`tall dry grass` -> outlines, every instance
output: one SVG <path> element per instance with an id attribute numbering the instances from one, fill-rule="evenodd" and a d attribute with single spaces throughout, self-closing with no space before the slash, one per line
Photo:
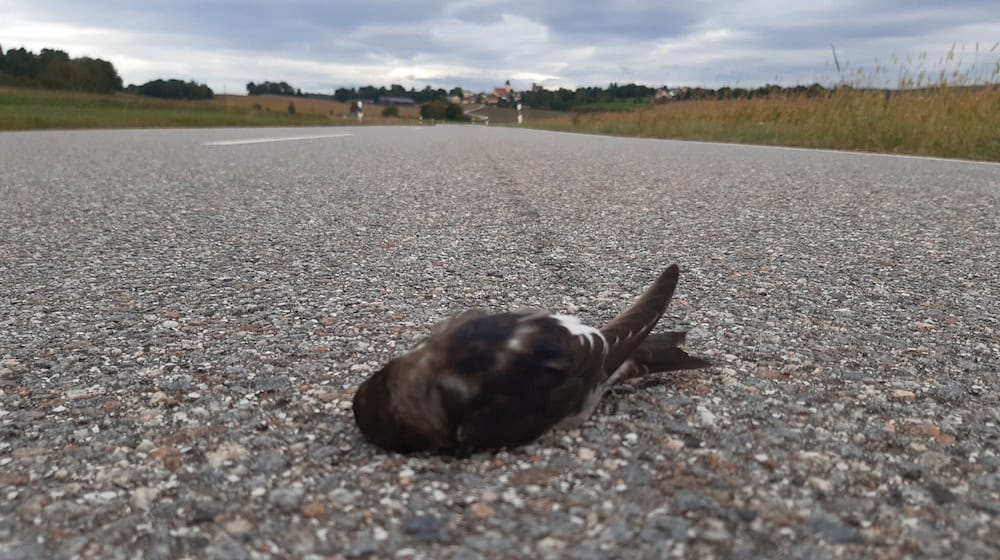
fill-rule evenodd
<path id="1" fill-rule="evenodd" d="M 838 87 L 813 97 L 802 94 L 782 94 L 750 99 L 685 101 L 652 106 L 633 112 L 593 113 L 529 124 L 549 129 L 619 135 L 823 148 L 1000 161 L 1000 64 L 987 56 L 1000 54 L 996 44 L 989 52 L 981 53 L 977 46 L 971 66 L 963 67 L 970 55 L 954 48 L 934 65 L 928 65 L 926 55 L 902 61 L 894 58 L 895 67 L 878 63 L 873 71 L 858 71 L 837 62 L 842 78 Z M 896 83 L 890 89 L 885 85 L 894 78 Z"/>

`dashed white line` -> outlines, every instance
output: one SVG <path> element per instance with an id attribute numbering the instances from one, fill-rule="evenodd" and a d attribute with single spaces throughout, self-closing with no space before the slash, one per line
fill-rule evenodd
<path id="1" fill-rule="evenodd" d="M 275 142 L 307 140 L 331 138 L 354 136 L 349 133 L 331 134 L 302 136 L 280 137 L 272 137 L 232 140 L 210 141 L 201 143 L 204 146 L 224 146 Z"/>
<path id="2" fill-rule="evenodd" d="M 824 148 L 812 148 L 806 147 L 740 143 L 730 142 L 718 142 L 663 138 L 663 139 L 697 144 L 714 145 L 722 144 L 726 145 L 791 151 L 822 152 L 858 156 L 921 160 L 952 163 L 997 166 L 1000 162 L 984 160 L 977 160 L 908 154 L 871 152 Z"/>

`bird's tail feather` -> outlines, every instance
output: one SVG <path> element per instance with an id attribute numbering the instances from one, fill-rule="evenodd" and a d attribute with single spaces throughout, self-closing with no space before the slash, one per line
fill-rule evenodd
<path id="1" fill-rule="evenodd" d="M 609 346 L 605 363 L 607 371 L 613 372 L 637 349 L 662 316 L 675 290 L 679 275 L 679 268 L 674 264 L 669 266 L 647 290 L 624 312 L 600 329 Z"/>
<path id="2" fill-rule="evenodd" d="M 678 346 L 685 342 L 686 332 L 664 332 L 651 334 L 642 342 L 629 358 L 648 369 L 648 373 L 652 373 L 701 368 L 711 365 L 708 361 L 697 357 L 691 356 Z"/>

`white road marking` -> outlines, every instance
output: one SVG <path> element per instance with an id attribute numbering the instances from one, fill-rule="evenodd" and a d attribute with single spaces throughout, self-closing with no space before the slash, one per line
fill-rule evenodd
<path id="1" fill-rule="evenodd" d="M 938 162 L 992 166 L 1000 166 L 1000 162 L 992 161 L 917 155 L 858 151 L 838 149 L 801 147 L 716 141 L 687 140 L 676 138 L 647 138 L 623 136 L 614 136 L 603 134 L 592 134 L 598 136 L 638 140 L 662 141 L 713 146 L 721 145 L 772 150 L 800 151 L 809 152 L 824 152 L 855 156 L 922 160 Z M 548 131 L 540 129 L 532 129 L 530 130 L 559 134 L 588 134 L 568 131 Z"/>
<path id="2" fill-rule="evenodd" d="M 321 139 L 354 136 L 349 133 L 336 133 L 334 134 L 315 135 L 303 136 L 281 137 L 270 137 L 235 140 L 210 141 L 201 143 L 204 146 L 224 146 L 276 142 Z"/>
<path id="3" fill-rule="evenodd" d="M 711 145 L 716 144 L 790 151 L 817 152 L 824 152 L 847 155 L 883 158 L 909 159 L 951 163 L 996 166 L 1000 165 L 1000 162 L 981 160 L 976 160 L 909 154 L 885 153 L 824 148 L 813 148 L 793 146 L 786 146 L 755 144 L 746 144 L 730 142 L 717 142 L 663 138 L 663 140 L 670 140 L 689 143 Z"/>

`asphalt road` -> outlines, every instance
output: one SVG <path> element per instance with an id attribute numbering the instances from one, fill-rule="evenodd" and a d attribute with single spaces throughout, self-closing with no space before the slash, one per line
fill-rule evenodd
<path id="1" fill-rule="evenodd" d="M 0 145 L 0 558 L 525 558 L 794 557 L 1000 557 L 1000 166 L 909 158 L 577 135 L 469 126 L 381 128 L 157 130 L 2 133 Z M 385 454 L 362 442 L 350 414 L 350 399 L 357 383 L 448 315 L 475 306 L 501 310 L 530 306 L 577 314 L 593 325 L 611 318 L 672 261 L 682 266 L 680 290 L 662 325 L 690 329 L 689 350 L 716 362 L 710 370 L 645 379 L 616 391 L 594 419 L 578 431 L 554 433 L 523 449 L 460 459 Z"/>

